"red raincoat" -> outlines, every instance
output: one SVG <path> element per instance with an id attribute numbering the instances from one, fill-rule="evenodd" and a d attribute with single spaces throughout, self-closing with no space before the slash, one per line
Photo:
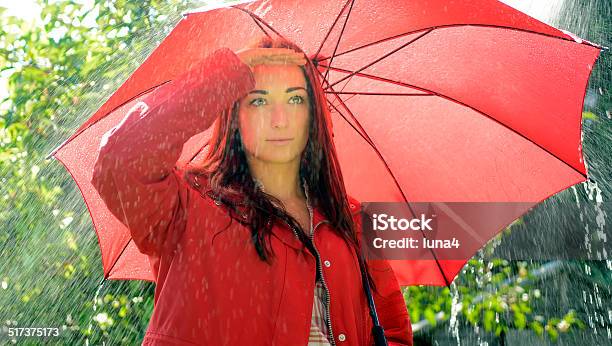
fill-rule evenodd
<path id="1" fill-rule="evenodd" d="M 230 49 L 225 48 L 217 51 L 180 78 L 159 88 L 142 99 L 131 109 L 121 123 L 104 136 L 91 181 L 112 213 L 127 226 L 138 249 L 149 256 L 156 282 L 154 310 L 142 345 L 307 345 L 309 335 L 316 273 L 316 258 L 308 251 L 300 251 L 302 245 L 285 223 L 273 224 L 271 244 L 276 256 L 272 266 L 260 260 L 251 241 L 249 229 L 232 219 L 224 206 L 191 187 L 183 177 L 183 167 L 177 164 L 183 145 L 190 137 L 207 129 L 220 111 L 255 87 L 255 80 L 251 71 Z M 332 333 L 336 345 L 372 345 L 371 322 L 356 255 L 332 229 L 319 209 L 314 208 L 315 245 L 320 254 L 324 278 L 329 290 Z M 412 331 L 408 313 L 399 285 L 387 261 L 369 261 L 373 278 L 382 295 L 373 292 L 379 318 L 390 345 L 412 345 Z M 359 226 L 360 221 L 358 201 L 349 196 L 354 218 Z"/>

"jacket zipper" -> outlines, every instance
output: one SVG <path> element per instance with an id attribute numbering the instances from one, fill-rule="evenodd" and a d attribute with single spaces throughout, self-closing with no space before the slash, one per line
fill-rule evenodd
<path id="1" fill-rule="evenodd" d="M 307 184 L 304 189 L 307 202 L 307 207 L 309 212 L 310 220 L 310 239 L 317 258 L 317 269 L 319 272 L 322 284 L 324 289 L 326 301 L 325 308 L 325 318 L 328 328 L 328 338 L 332 346 L 335 346 L 335 340 L 333 334 L 331 321 L 330 304 L 330 297 L 329 290 L 325 281 L 322 266 L 320 255 L 316 247 L 314 239 L 314 233 L 317 227 L 321 224 L 329 220 L 323 220 L 318 223 L 313 227 L 314 216 L 313 209 L 310 204 L 309 199 L 308 193 L 308 189 Z"/>
<path id="2" fill-rule="evenodd" d="M 312 211 L 309 205 L 309 211 L 311 214 L 311 221 L 310 223 L 311 227 L 311 231 L 310 238 L 312 243 L 315 250 L 316 257 L 317 261 L 317 269 L 319 272 L 324 289 L 326 299 L 325 306 L 325 318 L 328 329 L 328 341 L 331 340 L 330 343 L 332 346 L 336 345 L 334 340 L 331 322 L 330 311 L 330 299 L 329 290 L 324 279 L 322 267 L 320 264 L 321 261 L 319 253 L 314 242 L 314 230 L 321 224 L 330 221 L 326 220 L 322 220 L 313 227 L 312 226 Z M 294 233 L 295 237 L 299 239 L 299 237 L 294 227 L 290 227 Z M 286 226 L 289 226 L 288 222 Z"/>
<path id="3" fill-rule="evenodd" d="M 335 340 L 333 335 L 330 312 L 330 297 L 329 290 L 326 284 L 324 277 L 323 272 L 320 255 L 316 247 L 314 240 L 314 231 L 318 225 L 324 222 L 327 222 L 327 220 L 323 220 L 317 224 L 313 229 L 312 224 L 312 209 L 309 205 L 309 209 L 311 216 L 311 231 L 310 238 L 317 257 L 317 265 L 325 293 L 326 302 L 325 307 L 325 317 L 328 328 L 328 335 L 332 346 L 335 346 Z"/>
<path id="4" fill-rule="evenodd" d="M 335 340 L 333 336 L 330 313 L 330 297 L 329 290 L 325 281 L 321 264 L 321 260 L 320 255 L 316 247 L 314 240 L 314 230 L 321 224 L 330 221 L 326 220 L 322 220 L 313 227 L 313 213 L 312 208 L 308 202 L 307 204 L 310 216 L 310 237 L 313 247 L 315 251 L 317 262 L 317 269 L 319 272 L 324 289 L 326 301 L 325 304 L 325 318 L 328 329 L 328 340 L 332 346 L 335 346 Z M 299 239 L 297 232 L 294 227 L 290 227 L 294 233 L 295 237 Z"/>

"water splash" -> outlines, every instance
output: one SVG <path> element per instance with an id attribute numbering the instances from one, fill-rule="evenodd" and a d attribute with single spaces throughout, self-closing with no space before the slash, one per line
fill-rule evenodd
<path id="1" fill-rule="evenodd" d="M 92 320 L 95 318 L 98 301 L 99 294 L 106 280 L 103 280 L 100 284 L 95 294 L 93 302 L 93 314 L 91 318 L 90 319 L 87 331 L 87 336 L 85 342 L 85 346 L 89 346 L 89 336 L 91 335 L 92 331 Z M 104 340 L 103 342 L 103 346 L 105 344 Z"/>
<path id="2" fill-rule="evenodd" d="M 450 291 L 452 299 L 451 312 L 449 322 L 449 326 L 448 330 L 455 338 L 458 346 L 460 346 L 461 342 L 459 332 L 459 323 L 458 316 L 462 309 L 462 304 L 459 299 L 460 295 L 455 282 L 452 282 L 450 286 Z"/>

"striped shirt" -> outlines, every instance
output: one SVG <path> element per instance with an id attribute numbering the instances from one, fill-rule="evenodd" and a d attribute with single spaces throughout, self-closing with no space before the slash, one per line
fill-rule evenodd
<path id="1" fill-rule="evenodd" d="M 316 346 L 331 345 L 327 337 L 328 333 L 325 317 L 325 294 L 323 285 L 321 281 L 317 279 L 315 287 L 315 292 L 313 302 L 311 325 L 308 343 L 308 346 Z"/>

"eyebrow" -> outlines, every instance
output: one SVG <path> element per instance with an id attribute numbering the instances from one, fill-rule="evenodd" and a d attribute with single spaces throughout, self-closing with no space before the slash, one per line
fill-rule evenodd
<path id="1" fill-rule="evenodd" d="M 265 90 L 253 90 L 248 94 L 260 94 L 267 95 L 269 92 Z M 286 89 L 286 93 L 288 93 L 297 90 L 305 90 L 306 92 L 306 89 L 302 87 L 291 87 Z"/>

